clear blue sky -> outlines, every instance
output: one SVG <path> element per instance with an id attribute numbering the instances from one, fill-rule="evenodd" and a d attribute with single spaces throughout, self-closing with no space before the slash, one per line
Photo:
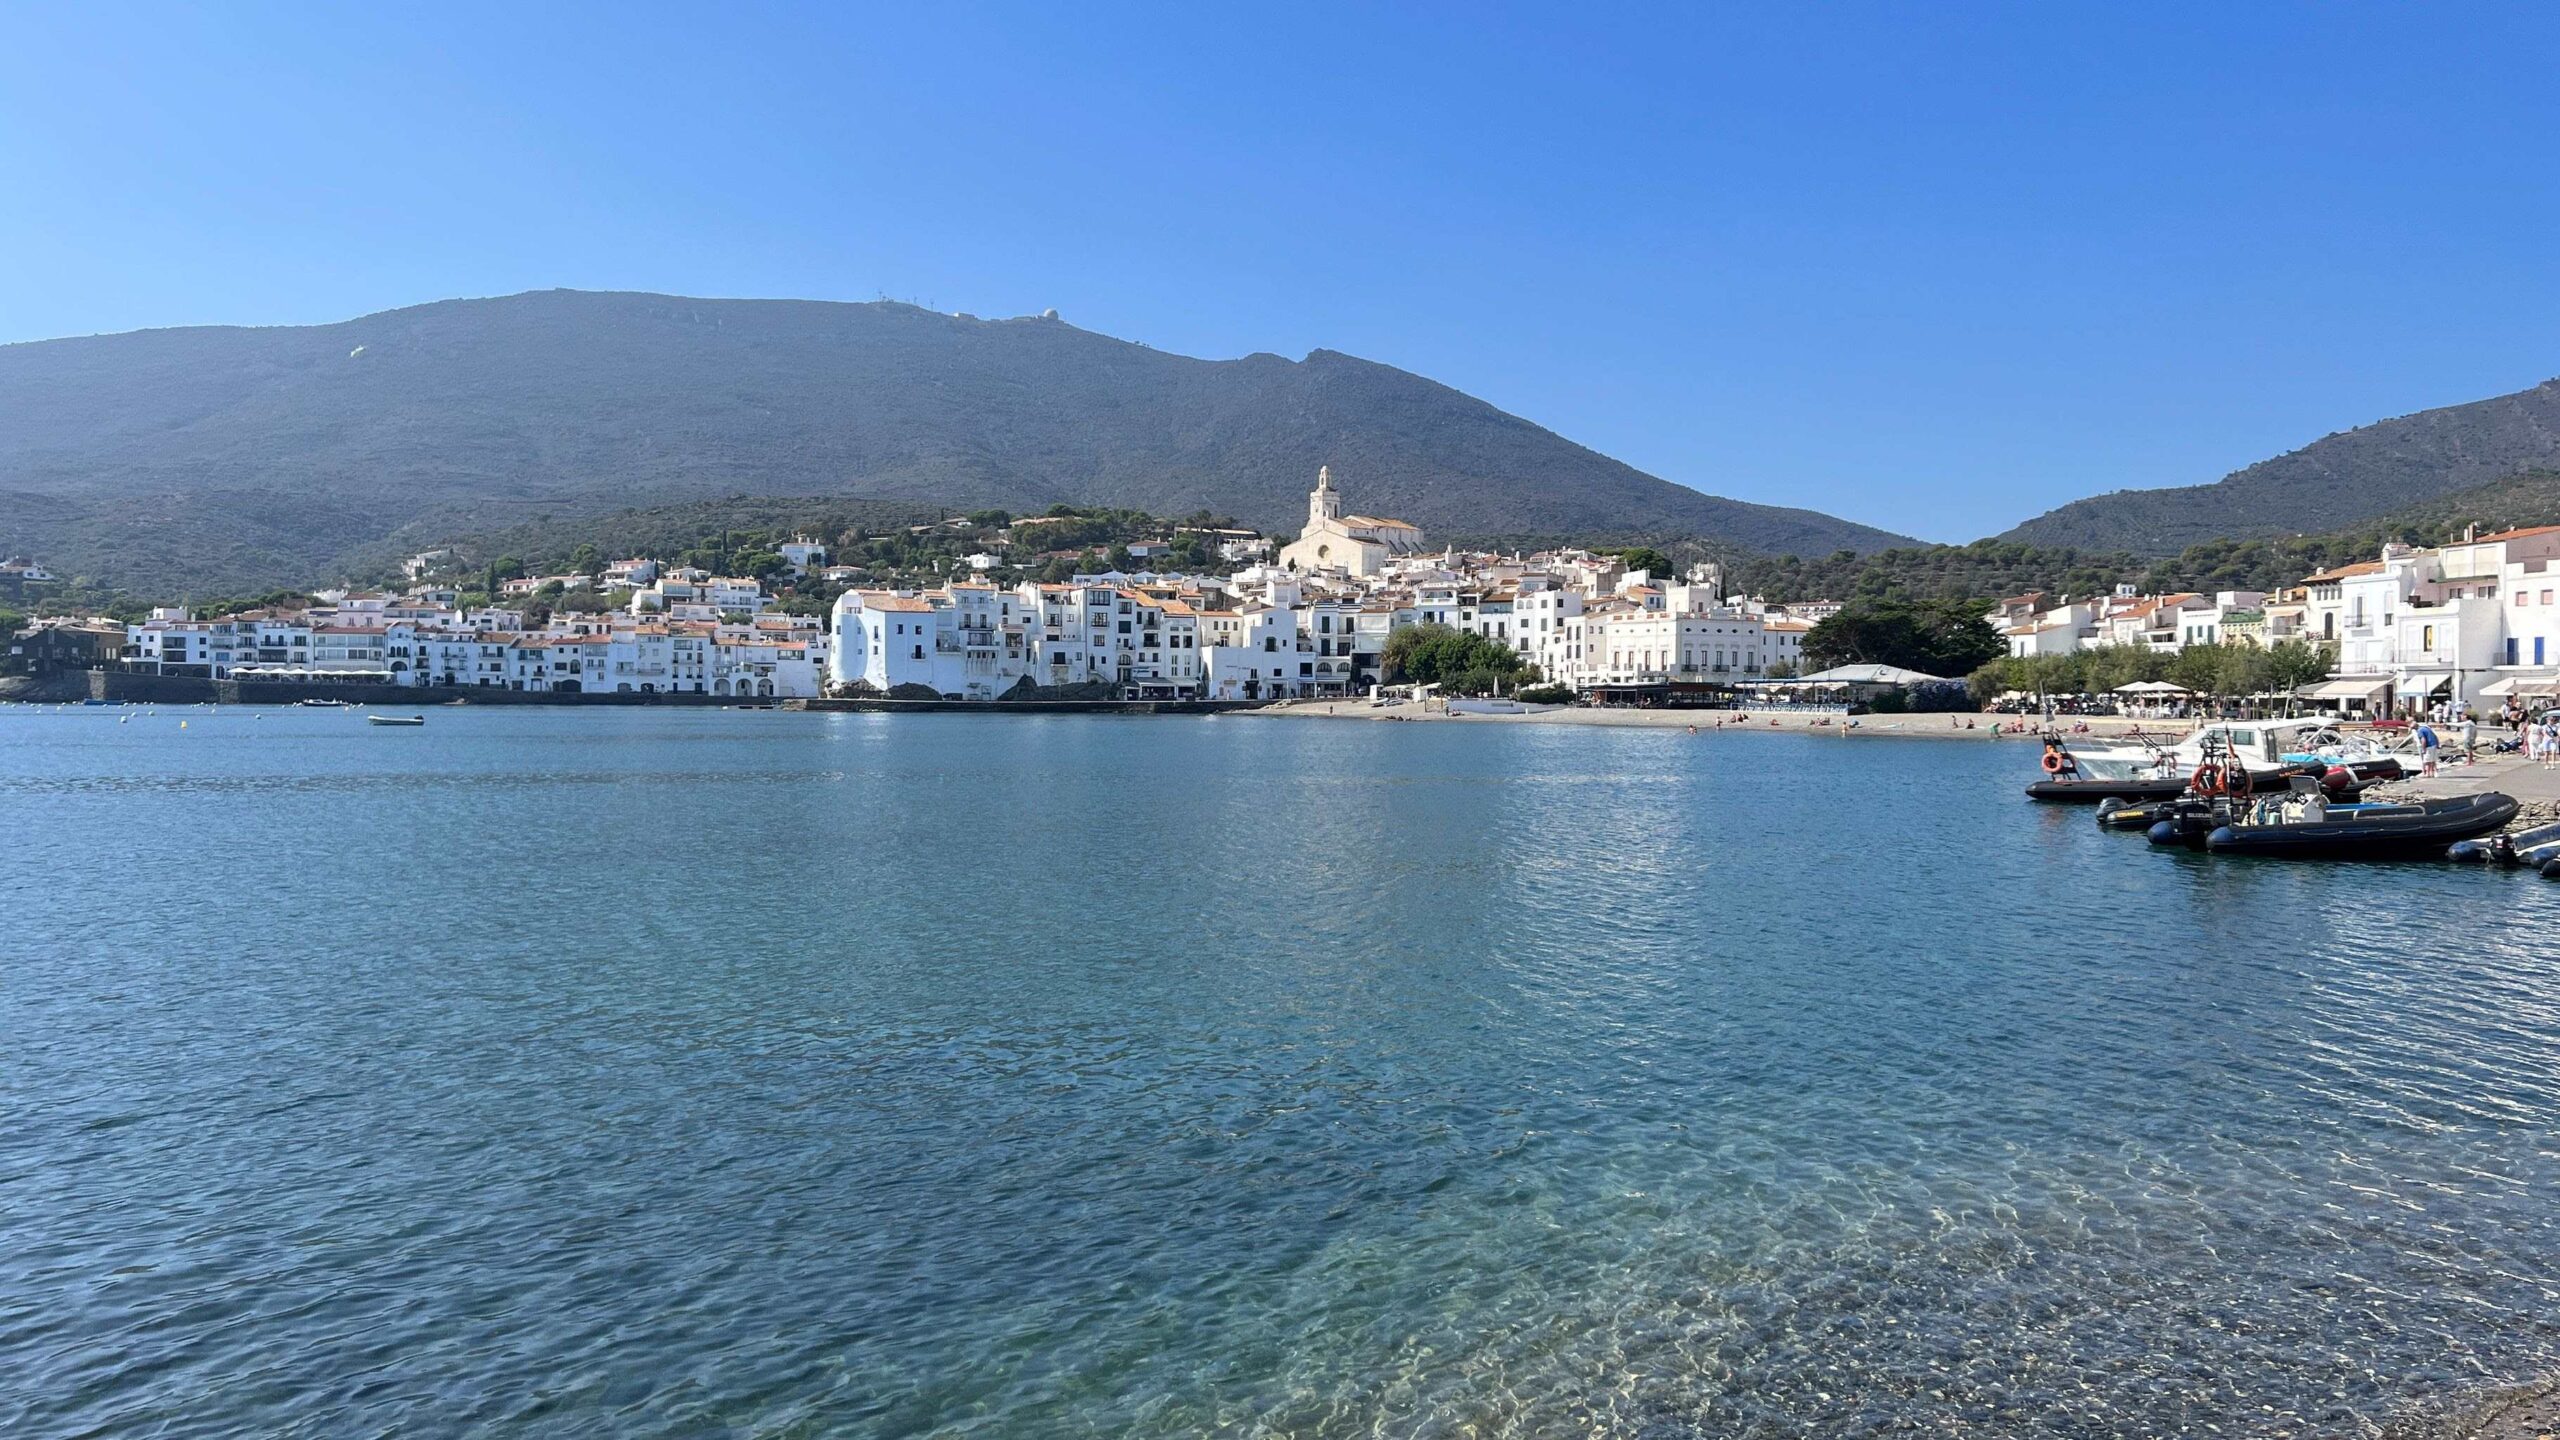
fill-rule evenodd
<path id="1" fill-rule="evenodd" d="M 2195 482 L 2375 417 L 2514 390 L 2560 373 L 2560 11 L 2536 7 L 1769 5 L 1739 8 L 1172 6 L 338 5 L 0 4 L 0 341 L 179 324 L 320 322 L 429 299 L 560 286 L 745 296 L 898 298 L 990 316 L 1058 308 L 1071 323 L 1199 356 L 1333 347 L 1431 375 L 1671 480 L 1742 498 L 1812 506 L 1935 539 L 1971 539 L 2071 497 L 2121 487 Z"/>

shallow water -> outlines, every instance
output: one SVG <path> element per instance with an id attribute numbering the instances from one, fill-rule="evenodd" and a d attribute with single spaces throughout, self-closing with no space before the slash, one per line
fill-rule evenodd
<path id="1" fill-rule="evenodd" d="M 2359 1433 L 2409 1405 L 2549 1369 L 2560 1355 L 2559 885 L 2474 870 L 2309 867 L 2164 854 L 2018 796 L 2032 752 L 2016 747 L 1468 724 L 437 709 L 423 731 L 371 730 L 349 713 L 0 714 L 0 1434 L 1276 1436 Z"/>

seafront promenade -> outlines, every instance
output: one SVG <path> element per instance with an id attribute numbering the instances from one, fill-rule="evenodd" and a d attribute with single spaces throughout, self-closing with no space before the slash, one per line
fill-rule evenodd
<path id="1" fill-rule="evenodd" d="M 1814 734 L 1852 739 L 2005 740 L 2029 747 L 2042 736 L 2034 716 L 1924 714 L 1846 716 L 1837 712 L 1548 707 L 1511 714 L 1451 713 L 1434 704 L 1406 701 L 1383 705 L 1347 700 L 1294 702 L 1266 707 L 1255 714 L 1298 718 L 1407 721 L 1462 724 L 1538 724 L 1693 730 L 1701 737 L 1773 734 Z M 2490 754 L 2488 744 L 2512 732 L 2484 728 L 2480 755 L 2470 762 L 2450 757 L 2436 777 L 2398 782 L 2393 791 L 2427 797 L 2462 795 L 2495 788 L 2519 799 L 2529 817 L 2560 813 L 2560 770 L 2529 764 L 2522 756 Z M 2191 719 L 2108 716 L 2061 717 L 2063 730 L 2082 724 L 2081 738 L 2109 738 L 2146 735 L 2174 741 L 2199 723 Z"/>
<path id="2" fill-rule="evenodd" d="M 1300 718 L 1451 722 L 1471 724 L 1551 724 L 1692 730 L 1702 733 L 1797 733 L 1939 739 L 2030 740 L 2037 736 L 2037 717 L 1987 714 L 1914 714 L 1849 716 L 1834 710 L 1776 709 L 1728 710 L 1562 706 L 1528 708 L 1518 713 L 1449 712 L 1436 702 L 1399 701 L 1383 705 L 1351 699 L 1298 701 L 1265 707 L 1258 714 Z M 2136 734 L 2181 735 L 2195 723 L 2188 720 L 2109 716 L 2065 717 L 2063 725 L 2087 724 L 2086 736 L 2118 737 Z"/>

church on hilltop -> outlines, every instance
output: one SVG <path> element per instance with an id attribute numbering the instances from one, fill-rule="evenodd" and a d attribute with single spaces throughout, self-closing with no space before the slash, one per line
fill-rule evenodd
<path id="1" fill-rule="evenodd" d="M 1278 560 L 1283 567 L 1303 573 L 1336 570 L 1364 579 L 1379 574 L 1391 558 L 1417 553 L 1424 549 L 1424 535 L 1417 527 L 1400 520 L 1341 514 L 1341 494 L 1332 485 L 1328 467 L 1320 467 L 1316 487 L 1310 492 L 1308 520 L 1298 539 L 1281 549 Z"/>

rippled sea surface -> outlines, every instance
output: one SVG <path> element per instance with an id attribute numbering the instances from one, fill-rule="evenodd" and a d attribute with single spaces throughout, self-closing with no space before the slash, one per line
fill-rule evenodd
<path id="1" fill-rule="evenodd" d="M 2360 1434 L 2426 1401 L 2550 1369 L 2560 1352 L 2560 884 L 2441 867 L 2321 868 L 2165 854 L 2019 796 L 2031 752 L 2015 747 L 1465 724 L 435 710 L 424 730 L 372 730 L 350 713 L 0 712 L 0 1427 L 7 1436 L 446 1435 L 1146 1437 Z"/>

